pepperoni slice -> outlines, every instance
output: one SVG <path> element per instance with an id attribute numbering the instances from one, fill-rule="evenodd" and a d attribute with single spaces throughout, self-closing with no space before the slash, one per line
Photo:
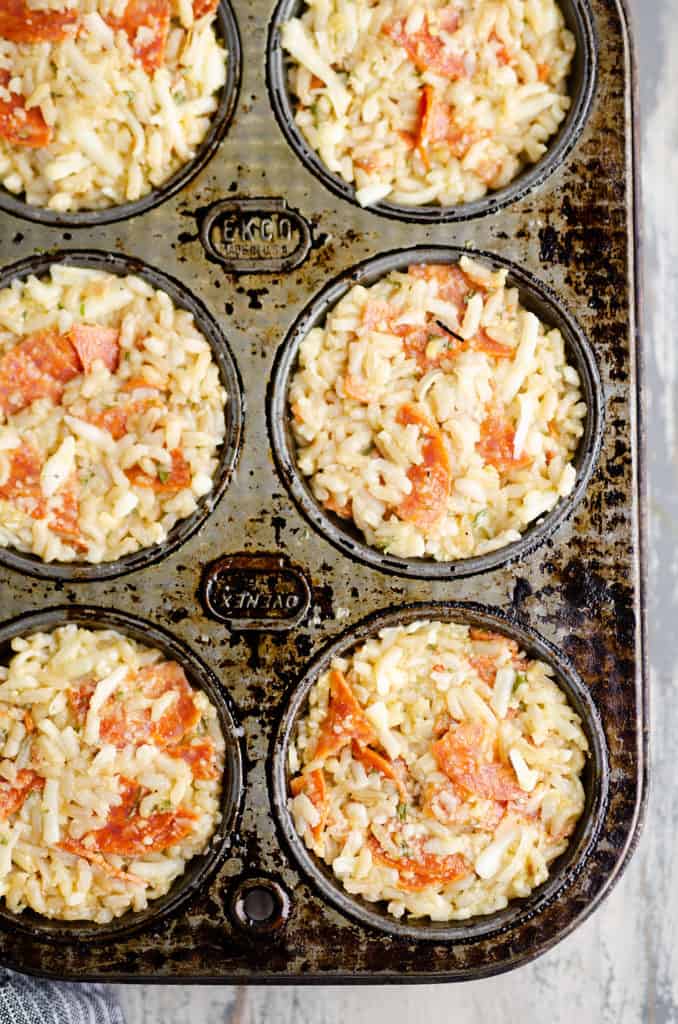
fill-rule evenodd
<path id="1" fill-rule="evenodd" d="M 156 742 L 168 745 L 178 743 L 189 731 L 195 727 L 200 719 L 200 711 L 195 703 L 193 691 L 181 666 L 175 662 L 169 661 L 146 667 L 139 672 L 136 678 L 136 685 L 140 686 L 145 696 L 152 699 L 156 699 L 171 691 L 178 695 L 169 707 L 153 725 L 153 736 Z"/>
<path id="2" fill-rule="evenodd" d="M 352 501 L 350 500 L 343 505 L 339 505 L 334 497 L 330 497 L 324 504 L 324 507 L 342 518 L 348 519 L 352 519 Z"/>
<path id="3" fill-rule="evenodd" d="M 149 397 L 120 404 L 96 413 L 89 414 L 87 420 L 94 425 L 109 432 L 114 440 L 119 440 L 128 432 L 130 418 L 142 414 L 156 403 L 156 399 Z"/>
<path id="4" fill-rule="evenodd" d="M 75 351 L 67 338 L 52 331 L 42 331 L 26 337 L 0 359 L 0 407 L 7 415 L 21 411 L 40 398 L 49 398 L 56 403 L 60 401 L 66 384 L 81 372 Z"/>
<path id="5" fill-rule="evenodd" d="M 397 415 L 397 421 L 402 425 L 413 424 L 419 426 L 425 439 L 422 450 L 423 459 L 421 464 L 411 466 L 407 474 L 412 484 L 412 490 L 395 510 L 397 516 L 404 521 L 411 522 L 422 528 L 432 527 L 444 515 L 451 488 L 451 470 L 449 456 L 441 432 L 435 427 L 411 404 L 407 403 L 402 406 Z"/>
<path id="6" fill-rule="evenodd" d="M 448 783 L 443 784 L 435 783 L 428 783 L 425 788 L 422 809 L 424 814 L 444 824 L 449 824 L 456 820 L 461 801 L 454 787 Z"/>
<path id="7" fill-rule="evenodd" d="M 25 443 L 7 454 L 10 460 L 10 470 L 8 479 L 0 488 L 0 498 L 9 501 L 24 513 L 36 519 L 44 518 L 46 514 L 46 503 L 42 494 L 40 479 L 42 461 L 37 451 L 29 443 Z"/>
<path id="8" fill-rule="evenodd" d="M 347 374 L 344 378 L 343 386 L 345 394 L 349 398 L 364 404 L 368 404 L 373 400 L 373 396 L 366 383 L 363 379 L 352 374 Z"/>
<path id="9" fill-rule="evenodd" d="M 166 752 L 170 757 L 183 759 L 189 766 L 195 779 L 206 780 L 218 778 L 219 772 L 216 762 L 216 753 L 213 741 L 209 737 L 204 739 L 187 744 L 167 748 Z"/>
<path id="10" fill-rule="evenodd" d="M 193 15 L 196 20 L 216 11 L 218 4 L 218 0 L 193 0 Z"/>
<path id="11" fill-rule="evenodd" d="M 395 762 L 383 756 L 369 747 L 362 745 L 354 740 L 352 744 L 352 752 L 353 758 L 361 762 L 368 771 L 376 771 L 394 783 L 404 802 L 408 797 L 403 776 L 405 767 L 402 761 Z"/>
<path id="12" fill-rule="evenodd" d="M 64 541 L 81 550 L 87 550 L 87 545 L 81 539 L 81 533 L 79 519 L 79 485 L 78 476 L 74 473 L 57 494 L 53 504 L 52 517 L 49 524 L 51 529 L 60 535 Z"/>
<path id="13" fill-rule="evenodd" d="M 436 326 L 415 328 L 403 336 L 403 348 L 407 357 L 415 359 L 419 370 L 423 373 L 440 366 L 456 356 L 464 349 L 463 343 L 441 327 L 436 324 Z M 444 345 L 435 355 L 430 355 L 428 351 L 429 344 L 433 338 L 439 338 L 444 336 Z"/>
<path id="14" fill-rule="evenodd" d="M 5 820 L 15 813 L 20 810 L 30 793 L 36 790 L 42 790 L 45 780 L 32 769 L 24 769 L 17 772 L 16 781 L 13 786 L 5 780 L 0 780 L 0 820 Z"/>
<path id="15" fill-rule="evenodd" d="M 453 80 L 469 76 L 464 58 L 450 51 L 441 37 L 430 33 L 426 17 L 422 26 L 417 32 L 408 33 L 406 29 L 406 19 L 402 18 L 390 24 L 385 25 L 383 31 L 398 45 L 402 46 L 410 59 L 420 71 L 429 70 L 440 76 Z"/>
<path id="16" fill-rule="evenodd" d="M 160 390 L 157 386 L 151 383 L 145 378 L 142 376 L 135 376 L 127 379 L 120 386 L 120 390 L 124 392 L 131 392 L 137 390 L 149 390 L 159 392 Z"/>
<path id="17" fill-rule="evenodd" d="M 514 771 L 502 763 L 483 761 L 480 749 L 483 736 L 482 726 L 465 724 L 454 726 L 438 741 L 433 744 L 431 749 L 440 769 L 458 789 L 472 796 L 503 802 L 518 799 L 522 796 L 522 790 L 518 787 Z"/>
<path id="18" fill-rule="evenodd" d="M 115 30 L 124 29 L 136 57 L 147 72 L 152 73 L 163 65 L 170 20 L 170 0 L 129 0 L 122 18 L 107 18 L 108 24 Z"/>
<path id="19" fill-rule="evenodd" d="M 69 837 L 57 844 L 59 848 L 92 864 L 104 873 L 119 880 L 141 885 L 148 885 L 147 881 L 134 874 L 115 867 L 109 863 L 101 853 L 87 847 L 81 842 Z"/>
<path id="20" fill-rule="evenodd" d="M 125 472 L 132 485 L 152 488 L 156 493 L 167 494 L 176 493 L 190 486 L 192 478 L 190 466 L 180 450 L 176 448 L 171 452 L 172 466 L 170 471 L 159 470 L 157 477 L 151 477 L 137 466 Z"/>
<path id="21" fill-rule="evenodd" d="M 29 148 L 45 148 L 51 140 L 52 133 L 43 116 L 39 107 L 26 108 L 24 96 L 10 91 L 8 99 L 0 99 L 0 137 L 6 140 L 11 145 Z M 10 78 L 9 72 L 5 70 L 0 70 L 0 89 L 8 89 Z"/>
<path id="22" fill-rule="evenodd" d="M 320 768 L 313 771 L 304 773 L 291 780 L 290 787 L 293 797 L 304 791 L 321 818 L 318 823 L 310 830 L 316 842 L 320 840 L 326 823 L 329 809 L 327 798 L 324 773 Z"/>
<path id="23" fill-rule="evenodd" d="M 494 466 L 499 472 L 509 472 L 522 469 L 530 465 L 532 461 L 531 457 L 525 454 L 517 458 L 514 457 L 515 430 L 510 420 L 502 412 L 493 412 L 482 422 L 480 429 L 480 439 L 475 448 L 487 464 Z"/>
<path id="24" fill-rule="evenodd" d="M 99 734 L 102 741 L 112 744 L 120 749 L 130 744 L 137 745 L 150 741 L 161 747 L 175 747 L 197 724 L 200 718 L 200 712 L 193 699 L 193 692 L 182 668 L 175 662 L 163 662 L 143 669 L 126 684 L 130 689 L 138 687 L 145 697 L 154 700 L 171 691 L 175 691 L 176 697 L 158 720 L 152 721 L 150 708 L 128 710 L 124 701 L 115 700 L 115 694 L 105 702 L 101 712 Z M 95 687 L 94 681 L 86 680 L 69 693 L 69 703 L 77 723 L 84 724 Z"/>
<path id="25" fill-rule="evenodd" d="M 427 169 L 430 163 L 427 150 L 428 146 L 445 140 L 450 129 L 451 111 L 449 105 L 437 99 L 432 85 L 425 85 L 422 90 L 420 102 L 420 121 L 415 146 Z"/>
<path id="26" fill-rule="evenodd" d="M 0 9 L 0 37 L 16 43 L 58 42 L 75 33 L 77 18 L 76 12 L 37 11 L 29 8 L 25 0 L 3 0 Z"/>
<path id="27" fill-rule="evenodd" d="M 180 808 L 175 812 L 157 812 L 145 818 L 138 815 L 128 819 L 123 823 L 112 825 L 108 824 L 102 829 L 94 833 L 97 850 L 102 853 L 114 854 L 126 857 L 142 856 L 154 852 L 159 852 L 175 845 L 191 833 L 198 815 L 185 808 Z"/>
<path id="28" fill-rule="evenodd" d="M 473 284 L 457 264 L 413 264 L 408 269 L 409 276 L 437 282 L 439 297 L 457 307 L 458 312 L 462 313 L 466 303 L 473 293 L 483 290 Z"/>
<path id="29" fill-rule="evenodd" d="M 139 801 L 148 792 L 131 779 L 119 776 L 121 803 L 111 807 L 104 827 L 89 833 L 83 837 L 82 846 L 89 851 L 101 854 L 109 853 L 127 857 L 142 856 L 148 853 L 161 851 L 174 845 L 190 833 L 198 816 L 188 809 L 180 808 L 176 811 L 154 813 L 146 818 L 133 813 Z"/>
<path id="30" fill-rule="evenodd" d="M 375 742 L 376 738 L 373 730 L 343 673 L 337 669 L 332 669 L 330 679 L 330 695 L 327 713 L 320 728 L 314 759 L 323 759 L 338 752 L 348 743 L 354 739 L 365 745 Z"/>
<path id="31" fill-rule="evenodd" d="M 513 359 L 515 353 L 515 349 L 497 341 L 490 337 L 482 327 L 473 338 L 469 342 L 470 347 L 498 359 Z"/>
<path id="32" fill-rule="evenodd" d="M 423 850 L 424 840 L 414 841 L 404 845 L 403 857 L 395 857 L 387 853 L 381 846 L 374 836 L 370 836 L 368 844 L 375 862 L 398 870 L 398 886 L 407 892 L 420 892 L 434 885 L 450 884 L 468 875 L 472 868 L 461 854 L 442 856 L 427 853 Z"/>
<path id="33" fill-rule="evenodd" d="M 117 368 L 119 357 L 119 333 L 116 329 L 90 325 L 74 325 L 69 332 L 68 337 L 76 352 L 83 370 L 85 374 L 89 373 L 97 360 L 101 360 L 112 373 Z"/>

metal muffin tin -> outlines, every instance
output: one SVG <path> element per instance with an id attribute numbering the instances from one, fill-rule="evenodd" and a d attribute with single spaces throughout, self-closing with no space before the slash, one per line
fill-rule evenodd
<path id="1" fill-rule="evenodd" d="M 218 705 L 228 744 L 223 827 L 205 855 L 195 860 L 165 899 L 105 927 L 45 921 L 32 914 L 0 913 L 0 961 L 22 971 L 62 978 L 120 981 L 377 982 L 466 980 L 508 970 L 545 952 L 591 912 L 618 878 L 637 840 L 646 792 L 647 716 L 643 644 L 643 482 L 638 305 L 633 73 L 626 15 L 617 0 L 560 0 L 580 40 L 573 111 L 545 160 L 502 193 L 454 210 L 363 210 L 315 168 L 286 120 L 275 18 L 295 5 L 236 1 L 234 26 L 223 2 L 219 19 L 235 58 L 222 103 L 233 109 L 241 66 L 241 94 L 226 136 L 227 114 L 195 164 L 141 203 L 104 212 L 48 216 L 0 194 L 0 288 L 14 275 L 43 271 L 54 258 L 144 275 L 193 312 L 210 341 L 231 398 L 229 435 L 216 492 L 166 546 L 99 567 L 41 564 L 17 553 L 0 551 L 0 650 L 6 658 L 10 636 L 73 621 L 120 629 L 175 656 Z M 593 753 L 585 777 L 588 804 L 576 835 L 544 886 L 499 914 L 449 926 L 390 919 L 378 907 L 350 899 L 296 837 L 285 806 L 285 747 L 309 687 L 334 648 L 348 649 L 381 623 L 434 617 L 492 624 L 550 663 L 583 719 Z M 437 258 L 470 248 L 509 268 L 526 304 L 561 329 L 583 379 L 590 415 L 578 457 L 578 485 L 574 495 L 497 558 L 445 565 L 385 561 L 319 511 L 297 474 L 283 423 L 284 384 L 301 330 L 354 280 L 434 252 Z M 242 65 L 237 58 L 237 32 L 244 41 Z"/>

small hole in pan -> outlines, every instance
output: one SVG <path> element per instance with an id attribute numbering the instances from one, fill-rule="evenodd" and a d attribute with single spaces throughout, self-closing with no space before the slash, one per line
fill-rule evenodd
<path id="1" fill-rule="evenodd" d="M 239 881 L 229 896 L 229 903 L 231 915 L 240 928 L 257 933 L 270 933 L 279 930 L 287 921 L 290 911 L 290 899 L 284 888 L 276 880 L 266 877 L 256 877 Z"/>
<path id="2" fill-rule="evenodd" d="M 232 713 L 214 674 L 189 648 L 159 626 L 127 614 L 110 609 L 84 606 L 53 607 L 20 617 L 0 626 L 0 664 L 6 664 L 12 654 L 10 643 L 15 636 L 27 637 L 37 632 L 50 631 L 68 623 L 75 623 L 87 629 L 114 629 L 144 645 L 160 649 L 166 657 L 179 662 L 193 688 L 204 690 L 217 711 L 226 746 L 220 805 L 221 819 L 205 850 L 188 861 L 185 871 L 174 883 L 167 894 L 154 900 L 142 912 L 129 911 L 107 924 L 46 918 L 28 909 L 19 914 L 11 913 L 0 899 L 0 926 L 36 939 L 49 941 L 122 939 L 143 927 L 156 924 L 180 907 L 183 903 L 207 885 L 225 857 L 237 827 L 243 792 L 242 754 Z"/>
<path id="3" fill-rule="evenodd" d="M 269 385 L 268 402 L 269 430 L 273 453 L 280 476 L 303 515 L 332 544 L 350 557 L 388 573 L 408 577 L 430 579 L 460 578 L 490 571 L 525 557 L 542 544 L 571 516 L 583 498 L 599 458 L 604 425 L 604 395 L 595 357 L 586 336 L 552 291 L 529 272 L 507 260 L 490 253 L 451 246 L 424 246 L 382 254 L 357 265 L 329 282 L 310 302 L 290 329 L 277 354 Z M 413 263 L 454 263 L 466 254 L 496 268 L 503 267 L 509 270 L 508 284 L 519 289 L 521 302 L 547 324 L 560 329 L 569 356 L 580 376 L 584 402 L 588 409 L 584 430 L 574 461 L 577 477 L 574 490 L 548 513 L 529 525 L 519 540 L 486 554 L 455 561 L 437 561 L 427 558 L 402 558 L 384 553 L 369 545 L 352 521 L 343 519 L 320 506 L 296 463 L 296 446 L 291 430 L 287 396 L 291 380 L 296 368 L 299 346 L 311 329 L 322 324 L 331 310 L 352 286 L 359 284 L 368 287 L 393 270 L 403 270 Z"/>
<path id="4" fill-rule="evenodd" d="M 226 135 L 236 108 L 240 86 L 241 72 L 241 46 L 237 21 L 229 0 L 220 0 L 216 18 L 216 32 L 228 51 L 226 81 L 220 93 L 218 106 L 212 117 L 209 129 L 194 158 L 179 168 L 166 182 L 135 201 L 101 209 L 60 212 L 31 204 L 9 192 L 0 185 L 0 210 L 22 218 L 52 227 L 88 227 L 113 223 L 147 212 L 169 199 L 189 183 L 209 163 Z"/>
<path id="5" fill-rule="evenodd" d="M 209 343 L 227 395 L 225 439 L 219 450 L 213 490 L 199 500 L 197 509 L 189 516 L 175 524 L 164 543 L 141 549 L 114 561 L 95 564 L 83 562 L 45 562 L 35 555 L 6 547 L 0 547 L 0 564 L 30 576 L 61 581 L 76 582 L 109 579 L 144 568 L 166 557 L 188 540 L 203 524 L 226 492 L 238 461 L 242 439 L 245 404 L 239 372 L 230 348 L 218 324 L 200 300 L 175 279 L 136 258 L 93 250 L 65 250 L 29 258 L 0 271 L 0 289 L 8 287 L 13 280 L 46 274 L 51 266 L 58 263 L 120 275 L 137 275 L 155 288 L 165 291 L 177 306 L 193 314 L 197 326 Z"/>
<path id="6" fill-rule="evenodd" d="M 576 880 L 597 840 L 606 813 L 609 782 L 609 767 L 606 740 L 596 707 L 572 664 L 556 647 L 527 625 L 511 620 L 499 610 L 469 603 L 443 602 L 407 605 L 395 611 L 378 612 L 361 621 L 328 644 L 314 658 L 289 698 L 273 741 L 271 776 L 272 802 L 279 827 L 292 858 L 322 898 L 348 916 L 370 927 L 397 937 L 434 941 L 465 942 L 506 931 L 535 916 L 552 903 Z M 335 657 L 346 657 L 357 646 L 385 628 L 411 624 L 423 620 L 454 622 L 500 632 L 515 640 L 531 656 L 543 660 L 555 670 L 555 679 L 582 720 L 591 755 L 581 779 L 586 793 L 584 811 L 564 853 L 550 865 L 549 878 L 524 898 L 512 900 L 504 910 L 462 922 L 436 923 L 422 919 L 397 919 L 387 912 L 385 905 L 370 903 L 348 894 L 326 864 L 309 851 L 297 832 L 288 808 L 289 788 L 288 751 L 299 720 L 306 712 L 310 690 Z"/>
<path id="7" fill-rule="evenodd" d="M 568 27 L 575 36 L 577 47 L 570 79 L 572 103 L 567 115 L 556 135 L 548 143 L 547 152 L 539 162 L 526 168 L 507 186 L 468 203 L 447 207 L 432 204 L 418 207 L 401 206 L 384 200 L 366 207 L 366 212 L 404 221 L 434 224 L 464 221 L 491 214 L 521 200 L 538 188 L 560 167 L 576 144 L 588 120 L 597 81 L 598 43 L 592 14 L 588 0 L 558 0 Z M 279 125 L 288 143 L 304 165 L 323 185 L 340 198 L 358 206 L 354 186 L 327 169 L 320 157 L 308 144 L 295 122 L 294 101 L 288 88 L 286 58 L 280 42 L 280 27 L 291 18 L 300 16 L 305 0 L 280 0 L 270 21 L 267 49 L 267 85 L 270 102 Z"/>

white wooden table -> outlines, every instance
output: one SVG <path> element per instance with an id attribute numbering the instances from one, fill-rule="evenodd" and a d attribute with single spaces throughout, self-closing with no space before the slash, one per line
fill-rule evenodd
<path id="1" fill-rule="evenodd" d="M 640 68 L 643 119 L 645 311 L 645 345 L 647 361 L 651 534 L 649 613 L 654 718 L 653 737 L 653 787 L 649 813 L 641 846 L 620 884 L 593 918 L 544 958 L 519 971 L 493 979 L 454 986 L 390 987 L 290 987 L 250 988 L 179 986 L 116 986 L 130 1024 L 403 1024 L 431 1020 L 461 1024 L 517 1021 L 526 1024 L 678 1024 L 678 883 L 670 875 L 678 855 L 678 710 L 678 554 L 678 192 L 678 0 L 631 0 Z"/>

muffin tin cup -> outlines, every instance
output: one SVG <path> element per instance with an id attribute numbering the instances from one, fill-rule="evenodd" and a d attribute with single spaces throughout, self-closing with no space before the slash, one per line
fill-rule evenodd
<path id="1" fill-rule="evenodd" d="M 382 254 L 344 272 L 324 287 L 312 300 L 293 325 L 277 355 L 269 389 L 268 412 L 271 444 L 279 473 L 295 502 L 309 523 L 343 553 L 384 572 L 407 577 L 435 580 L 454 579 L 488 572 L 503 566 L 521 561 L 551 537 L 574 512 L 585 494 L 599 457 L 604 429 L 604 394 L 595 356 L 583 331 L 552 291 L 529 272 L 510 261 L 486 252 L 452 246 L 424 246 Z M 478 259 L 495 269 L 507 268 L 509 286 L 518 288 L 522 304 L 551 327 L 557 327 L 562 333 L 569 358 L 579 373 L 587 415 L 574 463 L 577 471 L 576 484 L 571 494 L 560 500 L 554 508 L 527 527 L 519 540 L 489 553 L 453 561 L 436 561 L 431 558 L 402 558 L 384 553 L 369 545 L 355 525 L 324 509 L 313 495 L 308 479 L 303 477 L 296 465 L 296 444 L 292 434 L 287 396 L 297 362 L 299 347 L 311 329 L 322 325 L 330 312 L 349 290 L 357 284 L 368 287 L 392 271 L 404 271 L 411 264 L 434 263 L 456 263 L 464 255 Z"/>
<path id="2" fill-rule="evenodd" d="M 17 195 L 12 194 L 0 184 L 0 211 L 49 227 L 84 228 L 115 223 L 144 213 L 165 202 L 189 184 L 207 165 L 214 156 L 226 135 L 237 106 L 241 75 L 241 43 L 237 21 L 229 0 L 219 0 L 216 19 L 217 35 L 228 51 L 226 82 L 222 88 L 217 108 L 212 117 L 208 132 L 198 147 L 194 158 L 180 167 L 162 184 L 152 189 L 137 200 L 103 208 L 61 212 L 29 203 Z"/>
<path id="3" fill-rule="evenodd" d="M 222 818 L 204 851 L 190 859 L 183 874 L 176 879 L 167 894 L 151 901 L 144 911 L 128 911 L 108 924 L 47 918 L 29 909 L 17 915 L 0 904 L 0 926 L 40 941 L 120 941 L 142 928 L 152 927 L 169 916 L 208 884 L 227 854 L 238 820 L 243 791 L 243 763 L 237 729 L 233 715 L 214 674 L 190 649 L 165 630 L 145 620 L 106 608 L 79 606 L 58 606 L 17 618 L 0 627 L 0 662 L 5 665 L 12 655 L 11 642 L 16 637 L 27 638 L 38 632 L 48 632 L 71 623 L 92 630 L 115 630 L 141 644 L 159 649 L 168 659 L 177 661 L 183 668 L 190 683 L 195 689 L 204 691 L 216 709 L 225 743 L 225 761 L 220 802 Z"/>
<path id="4" fill-rule="evenodd" d="M 197 509 L 189 516 L 178 521 L 170 531 L 165 542 L 138 550 L 113 561 L 93 564 L 81 561 L 65 562 L 45 562 L 34 554 L 7 547 L 0 547 L 0 564 L 27 575 L 62 582 L 77 582 L 106 580 L 147 567 L 166 557 L 188 540 L 202 525 L 225 493 L 237 464 L 243 434 L 245 403 L 241 381 L 237 366 L 223 333 L 202 302 L 178 281 L 137 259 L 119 254 L 87 250 L 65 250 L 29 258 L 0 271 L 0 290 L 9 286 L 12 281 L 26 279 L 29 275 L 42 276 L 48 273 L 51 266 L 58 264 L 95 270 L 123 276 L 136 275 L 154 287 L 167 293 L 177 307 L 192 313 L 197 327 L 209 343 L 227 394 L 225 439 L 218 450 L 218 462 L 213 490 L 199 500 Z"/>
<path id="5" fill-rule="evenodd" d="M 532 629 L 509 618 L 498 609 L 488 609 L 480 605 L 448 602 L 406 605 L 401 609 L 375 613 L 340 635 L 319 652 L 308 667 L 286 707 L 273 743 L 271 780 L 273 805 L 280 829 L 291 855 L 323 898 L 346 915 L 385 934 L 422 941 L 461 943 L 502 932 L 537 915 L 544 907 L 558 898 L 580 873 L 601 829 L 607 806 L 609 769 L 606 740 L 597 709 L 571 662 L 549 642 Z M 423 621 L 442 621 L 492 630 L 515 640 L 530 656 L 544 661 L 555 670 L 557 682 L 580 717 L 591 751 L 583 776 L 586 797 L 584 810 L 566 850 L 549 868 L 549 878 L 528 896 L 511 900 L 504 910 L 462 921 L 435 923 L 425 919 L 396 918 L 386 910 L 385 902 L 375 904 L 349 894 L 324 862 L 308 849 L 295 827 L 288 805 L 290 800 L 288 754 L 298 723 L 306 712 L 310 690 L 336 657 L 349 657 L 354 649 L 383 629 L 409 625 Z"/>
<path id="6" fill-rule="evenodd" d="M 576 144 L 587 122 L 594 96 L 598 72 L 598 41 L 589 0 L 558 0 L 568 27 L 575 36 L 577 47 L 570 79 L 571 106 L 559 130 L 547 144 L 547 152 L 537 164 L 528 166 L 508 185 L 470 202 L 449 206 L 434 204 L 408 206 L 382 201 L 369 205 L 364 211 L 401 221 L 430 225 L 466 221 L 492 214 L 522 200 L 543 186 L 566 159 Z M 290 146 L 306 169 L 337 197 L 358 206 L 355 187 L 327 168 L 318 153 L 310 147 L 295 121 L 295 105 L 287 84 L 287 59 L 280 41 L 281 26 L 290 19 L 301 16 L 306 0 L 280 0 L 269 24 L 267 51 L 267 84 L 271 105 L 279 126 Z"/>

